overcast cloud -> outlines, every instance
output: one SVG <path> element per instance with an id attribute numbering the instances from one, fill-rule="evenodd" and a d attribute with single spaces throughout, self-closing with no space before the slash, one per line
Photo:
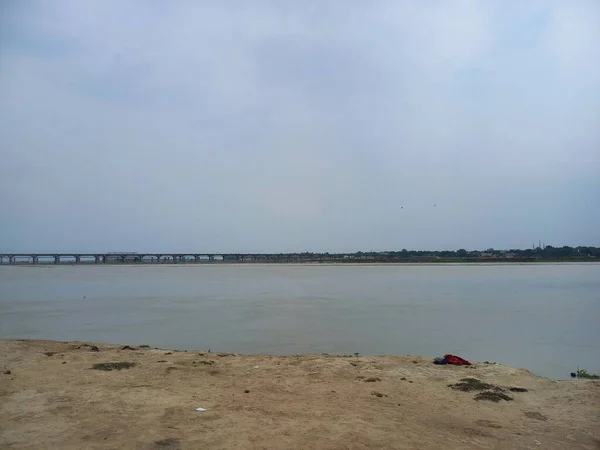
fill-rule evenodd
<path id="1" fill-rule="evenodd" d="M 0 251 L 185 251 L 230 252 L 323 251 L 529 247 L 540 239 L 551 245 L 600 245 L 600 4 L 597 0 L 483 1 L 442 0 L 216 1 L 48 1 L 4 0 L 0 8 Z"/>

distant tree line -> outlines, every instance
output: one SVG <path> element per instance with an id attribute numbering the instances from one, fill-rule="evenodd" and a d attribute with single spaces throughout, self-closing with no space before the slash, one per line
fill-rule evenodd
<path id="1" fill-rule="evenodd" d="M 464 249 L 431 251 L 402 249 L 398 251 L 367 252 L 345 253 L 316 253 L 308 252 L 288 254 L 280 254 L 279 256 L 287 260 L 313 261 L 337 261 L 344 260 L 348 262 L 369 260 L 386 262 L 397 261 L 432 261 L 459 260 L 466 261 L 489 260 L 535 261 L 544 260 L 591 260 L 595 258 L 600 258 L 600 248 L 589 246 L 569 247 L 571 246 L 556 247 L 546 246 L 528 249 L 516 249 L 502 250 L 490 248 L 485 250 L 468 250 Z"/>
<path id="2" fill-rule="evenodd" d="M 430 257 L 446 259 L 464 259 L 475 258 L 479 259 L 483 258 L 496 259 L 545 259 L 549 260 L 574 259 L 581 259 L 600 258 L 600 247 L 584 246 L 572 247 L 568 246 L 556 247 L 547 244 L 547 246 L 528 249 L 518 249 L 500 250 L 491 248 L 484 250 L 468 250 L 464 249 L 435 251 L 411 250 L 403 249 L 399 251 L 375 252 L 357 252 L 352 256 L 390 256 L 394 258 L 425 258 Z"/>

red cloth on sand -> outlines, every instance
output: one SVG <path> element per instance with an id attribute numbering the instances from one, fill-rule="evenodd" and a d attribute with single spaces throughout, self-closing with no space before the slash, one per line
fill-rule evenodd
<path id="1" fill-rule="evenodd" d="M 447 364 L 458 365 L 472 365 L 470 362 L 458 356 L 450 354 L 447 354 L 443 356 L 447 362 Z"/>

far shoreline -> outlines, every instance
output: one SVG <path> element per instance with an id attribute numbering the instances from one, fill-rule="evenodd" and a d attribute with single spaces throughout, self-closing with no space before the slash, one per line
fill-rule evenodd
<path id="1" fill-rule="evenodd" d="M 493 260 L 471 261 L 441 260 L 429 261 L 370 261 L 366 260 L 356 261 L 292 261 L 288 262 L 280 261 L 266 262 L 262 261 L 254 262 L 250 261 L 242 262 L 227 261 L 203 262 L 183 262 L 171 263 L 167 262 L 155 263 L 66 263 L 28 263 L 0 264 L 0 267 L 176 267 L 240 266 L 422 266 L 426 265 L 433 266 L 479 266 L 528 265 L 549 265 L 568 264 L 577 265 L 600 264 L 600 259 L 586 259 L 584 260 L 539 260 L 535 261 L 523 260 Z"/>

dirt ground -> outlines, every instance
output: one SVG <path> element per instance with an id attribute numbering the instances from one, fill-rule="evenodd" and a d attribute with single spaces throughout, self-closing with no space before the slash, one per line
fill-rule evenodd
<path id="1" fill-rule="evenodd" d="M 0 448 L 9 449 L 339 449 L 600 449 L 600 381 L 553 381 L 534 376 L 528 371 L 495 364 L 478 364 L 472 367 L 436 366 L 431 361 L 416 357 L 303 355 L 284 357 L 228 355 L 196 351 L 184 352 L 88 343 L 37 341 L 0 341 Z M 464 392 L 448 387 L 466 377 L 474 377 L 503 388 L 513 401 L 475 401 L 476 392 Z M 120 370 L 93 370 L 94 363 L 132 362 L 136 365 Z M 508 387 L 526 388 L 527 392 L 511 392 Z"/>

